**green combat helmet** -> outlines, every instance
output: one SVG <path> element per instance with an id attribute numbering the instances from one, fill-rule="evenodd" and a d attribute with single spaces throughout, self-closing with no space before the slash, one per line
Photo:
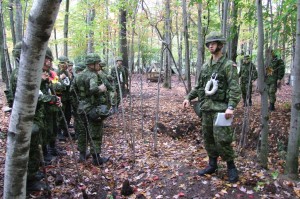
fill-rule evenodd
<path id="1" fill-rule="evenodd" d="M 51 50 L 48 46 L 46 50 L 46 56 L 45 54 L 46 58 L 52 59 L 51 60 L 55 59 L 54 58 Z"/>
<path id="2" fill-rule="evenodd" d="M 98 54 L 94 53 L 88 53 L 86 56 L 85 60 L 85 64 L 87 65 L 94 64 L 98 62 L 100 63 L 101 61 L 100 56 Z"/>
<path id="3" fill-rule="evenodd" d="M 73 66 L 75 64 L 71 61 L 69 61 L 68 64 L 68 66 Z"/>
<path id="4" fill-rule="evenodd" d="M 58 59 L 60 64 L 68 63 L 69 61 L 69 59 L 65 56 L 60 56 Z"/>
<path id="5" fill-rule="evenodd" d="M 208 44 L 211 42 L 222 42 L 220 43 L 224 44 L 226 43 L 226 39 L 222 33 L 213 31 L 214 32 L 209 33 L 205 38 L 205 44 L 208 48 Z"/>
<path id="6" fill-rule="evenodd" d="M 12 53 L 14 57 L 20 59 L 21 50 L 22 44 L 22 42 L 18 42 L 14 47 Z"/>
<path id="7" fill-rule="evenodd" d="M 117 57 L 116 59 L 116 63 L 118 61 L 123 61 L 122 57 Z"/>
<path id="8" fill-rule="evenodd" d="M 75 67 L 75 73 L 77 73 L 83 71 L 86 67 L 85 63 L 83 62 L 78 62 Z"/>
<path id="9" fill-rule="evenodd" d="M 100 66 L 102 67 L 106 67 L 106 63 L 104 62 L 100 62 Z"/>

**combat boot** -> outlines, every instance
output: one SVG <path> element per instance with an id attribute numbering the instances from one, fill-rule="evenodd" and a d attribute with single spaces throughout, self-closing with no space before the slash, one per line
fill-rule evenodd
<path id="1" fill-rule="evenodd" d="M 209 162 L 208 166 L 204 169 L 199 171 L 198 174 L 198 175 L 203 176 L 206 174 L 211 174 L 215 173 L 218 168 L 217 163 L 217 157 L 209 157 Z"/>
<path id="2" fill-rule="evenodd" d="M 269 110 L 271 111 L 275 111 L 275 107 L 274 103 L 270 103 L 269 106 Z"/>
<path id="3" fill-rule="evenodd" d="M 45 178 L 45 174 L 40 171 L 37 171 L 35 175 L 35 179 L 38 180 L 43 180 L 41 179 Z"/>
<path id="4" fill-rule="evenodd" d="M 48 187 L 44 182 L 39 181 L 35 179 L 33 180 L 29 180 L 28 179 L 26 188 L 27 192 L 40 191 L 46 190 L 49 191 L 50 189 L 49 185 Z"/>
<path id="5" fill-rule="evenodd" d="M 109 158 L 107 158 L 103 157 L 103 158 L 99 156 L 101 155 L 98 154 L 92 154 L 93 160 L 92 159 L 92 164 L 96 166 L 99 166 L 107 162 L 108 162 Z"/>
<path id="6" fill-rule="evenodd" d="M 58 150 L 55 143 L 50 143 L 48 150 L 48 154 L 49 153 L 53 156 L 63 156 L 68 154 L 64 151 L 60 150 Z"/>
<path id="7" fill-rule="evenodd" d="M 47 148 L 44 148 L 43 151 L 44 162 L 46 165 L 50 165 L 52 161 L 54 158 L 49 152 Z"/>
<path id="8" fill-rule="evenodd" d="M 239 178 L 238 176 L 238 172 L 234 163 L 234 161 L 229 161 L 227 162 L 228 174 L 228 179 L 230 183 L 235 183 L 237 182 Z"/>
<path id="9" fill-rule="evenodd" d="M 79 157 L 78 162 L 81 163 L 85 162 L 87 158 L 86 153 L 87 152 L 80 152 L 80 153 Z"/>
<path id="10" fill-rule="evenodd" d="M 249 106 L 252 106 L 252 100 L 250 95 L 249 102 Z"/>

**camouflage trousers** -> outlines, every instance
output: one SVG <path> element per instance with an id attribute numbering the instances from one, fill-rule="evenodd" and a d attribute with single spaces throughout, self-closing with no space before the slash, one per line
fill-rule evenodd
<path id="1" fill-rule="evenodd" d="M 86 116 L 84 115 L 80 115 L 81 121 L 82 122 L 76 123 L 78 127 L 78 128 L 82 129 L 79 131 L 78 138 L 78 150 L 81 152 L 85 152 L 87 149 L 89 143 L 90 146 L 90 150 L 92 154 L 99 154 L 101 153 L 101 149 L 103 133 L 103 121 L 95 122 L 90 120 L 86 121 Z"/>
<path id="2" fill-rule="evenodd" d="M 39 145 L 42 144 L 42 133 L 45 132 L 43 128 L 43 121 L 39 121 L 37 122 L 35 121 L 33 125 L 32 131 L 30 144 L 29 157 L 27 175 L 27 180 L 34 180 L 36 174 L 39 169 L 39 166 L 41 161 L 40 154 Z"/>
<path id="3" fill-rule="evenodd" d="M 251 82 L 249 86 L 248 83 L 241 83 L 241 87 L 242 95 L 243 100 L 246 101 L 247 97 L 248 90 L 249 88 L 249 99 L 251 99 L 252 91 L 252 84 Z"/>
<path id="4" fill-rule="evenodd" d="M 54 111 L 48 111 L 47 113 L 46 111 L 45 118 L 46 132 L 46 137 L 47 138 L 43 139 L 43 146 L 45 146 L 49 144 L 53 145 L 55 143 L 58 130 L 58 123 L 57 125 L 58 119 L 58 112 Z"/>
<path id="5" fill-rule="evenodd" d="M 217 116 L 217 112 L 203 112 L 202 115 L 202 128 L 204 140 L 205 148 L 207 152 L 209 157 L 216 157 L 221 156 L 222 160 L 227 161 L 235 160 L 234 159 L 235 157 L 233 149 L 231 145 L 233 133 L 231 127 L 226 127 L 214 126 L 215 121 Z"/>
<path id="6" fill-rule="evenodd" d="M 269 84 L 267 84 L 267 89 L 269 101 L 269 103 L 275 103 L 276 101 L 277 84 L 276 82 L 275 83 Z"/>

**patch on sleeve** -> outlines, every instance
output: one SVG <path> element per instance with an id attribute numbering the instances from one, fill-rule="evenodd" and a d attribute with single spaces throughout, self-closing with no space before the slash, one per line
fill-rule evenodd
<path id="1" fill-rule="evenodd" d="M 237 64 L 235 63 L 233 63 L 232 66 L 237 67 Z"/>

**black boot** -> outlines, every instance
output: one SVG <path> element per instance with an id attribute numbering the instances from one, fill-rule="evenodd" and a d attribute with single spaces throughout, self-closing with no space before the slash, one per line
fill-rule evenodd
<path id="1" fill-rule="evenodd" d="M 235 165 L 233 161 L 229 161 L 227 162 L 228 174 L 228 179 L 230 183 L 235 183 L 237 182 L 239 178 L 238 176 L 238 172 Z"/>
<path id="2" fill-rule="evenodd" d="M 43 150 L 44 162 L 46 165 L 50 165 L 52 161 L 54 158 L 49 152 L 47 148 L 44 148 Z"/>
<path id="3" fill-rule="evenodd" d="M 41 179 L 45 178 L 45 174 L 40 171 L 38 171 L 35 175 L 35 179 L 38 180 L 43 180 Z"/>
<path id="4" fill-rule="evenodd" d="M 210 157 L 209 158 L 209 162 L 208 166 L 204 169 L 199 171 L 198 174 L 198 175 L 203 176 L 206 174 L 211 174 L 215 173 L 218 168 L 217 163 L 217 157 L 214 158 Z"/>
<path id="5" fill-rule="evenodd" d="M 103 157 L 103 158 L 99 156 L 101 155 L 97 154 L 92 154 L 93 157 L 92 164 L 96 166 L 99 166 L 105 163 L 110 159 L 108 158 Z"/>
<path id="6" fill-rule="evenodd" d="M 28 180 L 27 182 L 27 186 L 26 188 L 27 192 L 39 191 L 48 190 L 46 191 L 50 190 L 50 187 L 48 186 L 43 182 L 36 180 Z"/>
<path id="7" fill-rule="evenodd" d="M 249 106 L 252 106 L 252 100 L 250 95 L 249 102 Z"/>
<path id="8" fill-rule="evenodd" d="M 86 156 L 86 152 L 80 152 L 80 153 L 79 157 L 78 162 L 81 163 L 85 162 L 87 157 Z"/>
<path id="9" fill-rule="evenodd" d="M 270 111 L 275 111 L 275 107 L 274 103 L 270 103 L 269 108 Z"/>
<path id="10" fill-rule="evenodd" d="M 55 142 L 51 142 L 49 145 L 48 149 L 48 153 L 49 153 L 53 156 L 63 156 L 68 154 L 64 151 L 60 150 L 58 150 L 58 149 Z"/>

